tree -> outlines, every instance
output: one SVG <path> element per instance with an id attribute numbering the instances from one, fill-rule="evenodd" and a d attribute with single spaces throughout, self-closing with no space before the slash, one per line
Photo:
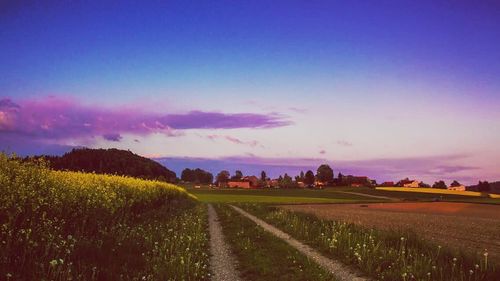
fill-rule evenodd
<path id="1" fill-rule="evenodd" d="M 305 175 L 303 171 L 301 171 L 300 174 L 300 180 L 303 181 L 304 181 Z"/>
<path id="2" fill-rule="evenodd" d="M 220 171 L 217 175 L 216 179 L 217 183 L 224 183 L 228 181 L 230 177 L 230 173 L 226 170 Z"/>
<path id="3" fill-rule="evenodd" d="M 232 178 L 232 179 L 237 180 L 241 180 L 243 178 L 243 174 L 240 170 L 236 170 L 235 173 L 235 174 Z"/>
<path id="4" fill-rule="evenodd" d="M 451 184 L 450 186 L 453 187 L 457 187 L 462 185 L 458 182 L 459 181 L 454 180 Z"/>
<path id="5" fill-rule="evenodd" d="M 324 182 L 332 182 L 333 180 L 334 175 L 333 170 L 330 166 L 326 164 L 323 164 L 319 166 L 317 170 L 317 177 L 319 181 Z"/>
<path id="6" fill-rule="evenodd" d="M 485 192 L 490 191 L 490 185 L 488 181 L 482 181 L 484 182 L 479 181 L 477 188 L 479 192 Z"/>
<path id="7" fill-rule="evenodd" d="M 267 176 L 265 171 L 262 171 L 261 174 L 261 181 L 265 182 L 267 180 Z"/>
<path id="8" fill-rule="evenodd" d="M 304 179 L 304 183 L 307 185 L 313 185 L 315 181 L 315 177 L 313 172 L 310 170 L 308 170 L 305 175 Z"/>
<path id="9" fill-rule="evenodd" d="M 191 182 L 195 181 L 195 179 L 194 174 L 192 170 L 188 168 L 187 168 L 183 170 L 181 174 L 181 180 L 187 182 Z"/>
<path id="10" fill-rule="evenodd" d="M 294 187 L 293 181 L 291 177 L 290 177 L 286 172 L 280 182 L 280 186 L 283 188 L 290 188 Z"/>
<path id="11" fill-rule="evenodd" d="M 443 189 L 447 189 L 447 187 L 444 181 L 440 180 L 440 181 L 435 182 L 432 187 L 432 188 Z"/>
<path id="12" fill-rule="evenodd" d="M 424 188 L 430 188 L 431 186 L 429 184 L 422 182 L 419 184 L 419 187 Z"/>
<path id="13" fill-rule="evenodd" d="M 338 184 L 342 184 L 343 182 L 343 176 L 344 178 L 343 173 L 342 175 L 339 171 L 338 175 L 338 179 L 337 177 Z"/>

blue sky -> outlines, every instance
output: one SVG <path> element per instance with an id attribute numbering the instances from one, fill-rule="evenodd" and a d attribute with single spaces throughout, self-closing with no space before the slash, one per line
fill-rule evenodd
<path id="1" fill-rule="evenodd" d="M 482 178 L 491 180 L 498 178 L 500 125 L 500 5 L 494 1 L 379 1 L 371 3 L 359 1 L 150 1 L 146 3 L 135 1 L 50 1 L 43 3 L 0 3 L 0 98 L 5 101 L 0 109 L 0 135 L 4 150 L 26 153 L 49 148 L 80 146 L 126 148 L 149 157 L 187 157 L 215 159 L 252 156 L 256 159 L 314 159 L 318 162 L 341 163 L 360 161 L 383 166 L 379 160 L 428 159 L 429 170 L 442 171 L 442 175 L 409 168 L 383 177 L 415 176 L 431 180 L 438 178 L 457 178 L 472 182 Z M 181 127 L 177 128 L 170 123 L 173 117 Z M 229 127 L 224 125 L 224 118 L 231 120 Z"/>

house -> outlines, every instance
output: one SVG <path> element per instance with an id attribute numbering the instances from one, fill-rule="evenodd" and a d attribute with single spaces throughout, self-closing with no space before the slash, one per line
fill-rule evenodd
<path id="1" fill-rule="evenodd" d="M 232 188 L 243 188 L 247 189 L 252 188 L 258 188 L 259 186 L 259 179 L 255 176 L 246 176 L 239 180 L 231 180 L 227 182 L 227 187 Z"/>
<path id="2" fill-rule="evenodd" d="M 463 185 L 459 185 L 457 186 L 450 186 L 446 189 L 450 190 L 461 191 L 465 191 L 466 189 L 467 188 Z"/>
<path id="3" fill-rule="evenodd" d="M 383 182 L 381 185 L 380 183 L 380 186 L 385 187 L 394 187 L 395 185 L 393 181 L 386 181 L 387 182 Z"/>
<path id="4" fill-rule="evenodd" d="M 420 183 L 422 182 L 415 180 L 409 180 L 408 178 L 402 179 L 404 180 L 399 181 L 397 185 L 401 187 L 416 188 L 420 187 Z"/>
<path id="5" fill-rule="evenodd" d="M 319 181 L 315 181 L 314 186 L 315 188 L 322 189 L 326 186 L 327 183 L 325 182 Z"/>
<path id="6" fill-rule="evenodd" d="M 250 186 L 250 181 L 246 181 L 240 180 L 242 181 L 236 181 L 232 180 L 227 182 L 227 187 L 232 188 L 243 188 L 248 189 L 252 186 Z"/>

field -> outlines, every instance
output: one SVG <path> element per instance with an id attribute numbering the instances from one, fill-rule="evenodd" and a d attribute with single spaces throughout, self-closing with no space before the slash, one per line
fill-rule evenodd
<path id="1" fill-rule="evenodd" d="M 311 206 L 311 214 L 305 214 L 301 212 L 294 212 L 306 206 L 296 205 L 289 207 L 268 207 L 258 204 L 244 204 L 242 207 L 270 223 L 282 229 L 295 238 L 301 240 L 331 257 L 342 261 L 348 265 L 358 268 L 366 274 L 378 280 L 499 280 L 500 272 L 495 271 L 487 252 L 479 257 L 473 256 L 454 251 L 447 247 L 434 244 L 412 232 L 393 229 L 389 231 L 350 223 L 329 217 L 325 218 L 317 217 L 314 211 L 316 207 L 328 207 L 336 205 L 317 205 Z"/>
<path id="2" fill-rule="evenodd" d="M 212 189 L 207 187 L 203 187 L 198 189 L 194 188 L 190 185 L 185 186 L 185 188 L 191 193 L 197 196 L 200 201 L 214 203 L 234 203 L 253 202 L 281 204 L 294 203 L 294 204 L 311 203 L 345 203 L 368 202 L 412 201 L 433 201 L 466 202 L 477 203 L 500 204 L 500 199 L 493 198 L 462 195 L 450 192 L 442 194 L 414 192 L 414 189 L 407 191 L 403 189 L 389 190 L 383 190 L 367 188 L 334 187 L 320 190 L 308 189 Z"/>
<path id="3" fill-rule="evenodd" d="M 407 192 L 428 193 L 428 194 L 451 195 L 459 195 L 477 197 L 487 197 L 491 198 L 500 199 L 500 194 L 492 194 L 470 191 L 459 191 L 442 189 L 428 188 L 412 188 L 390 187 L 377 187 L 376 190 L 394 191 Z"/>
<path id="4" fill-rule="evenodd" d="M 483 204 L 459 203 L 433 202 L 431 203 L 396 203 L 374 204 L 315 205 L 283 206 L 286 210 L 297 211 L 316 215 L 321 218 L 347 222 L 366 227 L 392 231 L 413 232 L 419 236 L 438 245 L 446 245 L 453 249 L 466 251 L 471 254 L 482 256 L 487 248 L 491 261 L 499 261 L 500 245 L 497 240 L 500 232 L 500 206 Z"/>
<path id="5" fill-rule="evenodd" d="M 341 193 L 328 190 L 289 189 L 288 190 L 270 189 L 251 189 L 247 190 L 241 189 L 188 189 L 188 191 L 197 197 L 200 201 L 214 203 L 219 203 L 223 202 L 227 203 L 248 202 L 273 203 L 340 203 L 367 202 L 371 202 L 386 201 L 367 197 Z"/>
<path id="6" fill-rule="evenodd" d="M 230 250 L 222 260 L 236 262 L 235 273 L 242 280 L 335 280 L 333 272 L 298 247 L 293 246 L 284 237 L 256 225 L 257 221 L 228 205 L 237 205 L 291 236 L 299 243 L 325 255 L 321 258 L 340 263 L 342 272 L 356 271 L 367 277 L 382 280 L 498 280 L 500 274 L 494 267 L 498 265 L 499 199 L 451 194 L 436 194 L 363 188 L 291 189 L 240 190 L 236 189 L 183 188 L 167 183 L 115 176 L 55 171 L 47 169 L 44 163 L 22 162 L 0 155 L 0 280 L 223 280 L 213 265 L 213 233 L 222 233 L 219 242 Z M 449 203 L 453 201 L 465 201 L 470 203 Z"/>
<path id="7" fill-rule="evenodd" d="M 199 280 L 208 279 L 208 265 L 206 223 L 206 209 L 197 203 L 194 197 L 178 187 L 165 183 L 121 177 L 70 172 L 57 172 L 46 169 L 42 163 L 21 163 L 0 154 L 0 280 Z"/>

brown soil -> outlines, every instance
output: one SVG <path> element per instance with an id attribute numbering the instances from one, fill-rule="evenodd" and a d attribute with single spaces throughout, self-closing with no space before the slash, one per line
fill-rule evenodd
<path id="1" fill-rule="evenodd" d="M 281 207 L 290 210 L 312 213 L 322 218 L 345 221 L 364 226 L 387 230 L 412 230 L 418 235 L 439 245 L 446 245 L 454 249 L 462 249 L 467 252 L 482 255 L 486 248 L 489 254 L 488 259 L 500 263 L 500 206 L 480 204 L 439 202 L 429 202 L 427 203 L 387 203 L 365 204 L 339 204 L 317 205 L 290 205 Z"/>

